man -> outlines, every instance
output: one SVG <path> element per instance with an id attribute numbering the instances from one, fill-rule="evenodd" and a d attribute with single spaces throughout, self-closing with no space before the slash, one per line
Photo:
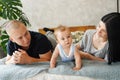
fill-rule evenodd
<path id="1" fill-rule="evenodd" d="M 6 62 L 4 63 L 9 64 L 30 64 L 36 62 L 50 61 L 51 56 L 52 54 L 51 52 L 52 46 L 50 42 L 46 36 L 36 32 L 28 31 L 25 26 L 22 22 L 15 20 L 13 20 L 9 22 L 6 25 L 6 31 L 9 36 L 9 40 L 7 46 L 7 55 Z"/>

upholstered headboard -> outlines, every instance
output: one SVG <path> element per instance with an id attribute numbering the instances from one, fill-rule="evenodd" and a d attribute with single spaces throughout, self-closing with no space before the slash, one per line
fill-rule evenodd
<path id="1" fill-rule="evenodd" d="M 86 31 L 88 29 L 95 29 L 95 26 L 93 25 L 89 25 L 91 26 L 70 26 L 70 30 L 71 32 L 78 31 Z M 45 34 L 45 31 L 43 29 L 39 29 L 39 32 Z M 49 28 L 52 29 L 56 29 L 54 28 Z"/>

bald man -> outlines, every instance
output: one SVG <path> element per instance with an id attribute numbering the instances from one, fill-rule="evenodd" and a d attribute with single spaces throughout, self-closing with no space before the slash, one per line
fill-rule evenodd
<path id="1" fill-rule="evenodd" d="M 50 61 L 52 53 L 51 54 L 52 46 L 50 42 L 46 36 L 42 34 L 36 32 L 30 31 L 27 30 L 25 25 L 21 22 L 16 20 L 12 20 L 7 23 L 5 27 L 6 27 L 6 31 L 9 36 L 9 40 L 7 46 L 7 55 L 6 62 L 4 63 L 9 64 L 30 64 L 36 62 Z"/>

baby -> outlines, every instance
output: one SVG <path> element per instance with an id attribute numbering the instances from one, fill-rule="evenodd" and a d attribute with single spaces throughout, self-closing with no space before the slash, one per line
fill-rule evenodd
<path id="1" fill-rule="evenodd" d="M 57 42 L 57 46 L 56 46 L 51 59 L 50 64 L 50 68 L 54 68 L 56 65 L 57 57 L 60 56 L 63 62 L 71 61 L 75 60 L 75 68 L 74 66 L 73 70 L 79 70 L 81 67 L 81 59 L 79 51 L 72 42 L 72 38 L 71 33 L 68 27 L 62 26 L 58 26 L 55 30 L 55 32 L 54 32 Z"/>

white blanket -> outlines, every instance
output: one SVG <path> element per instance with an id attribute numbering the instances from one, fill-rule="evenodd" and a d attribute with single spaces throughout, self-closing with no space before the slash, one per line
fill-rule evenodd
<path id="1" fill-rule="evenodd" d="M 72 67 L 74 67 L 74 62 L 69 62 L 63 63 L 65 62 L 58 61 L 57 66 L 56 68 L 52 69 L 49 68 L 49 62 L 44 62 L 36 63 L 28 65 L 5 65 L 4 63 L 4 59 L 1 59 L 0 62 L 0 80 L 69 80 L 67 79 L 72 80 L 83 79 L 83 78 L 87 80 L 119 80 L 120 78 L 120 71 L 119 66 L 120 68 L 120 62 L 114 63 L 111 65 L 106 64 L 108 63 L 95 61 L 87 60 L 83 60 L 83 65 L 81 70 L 77 71 L 72 70 Z"/>

